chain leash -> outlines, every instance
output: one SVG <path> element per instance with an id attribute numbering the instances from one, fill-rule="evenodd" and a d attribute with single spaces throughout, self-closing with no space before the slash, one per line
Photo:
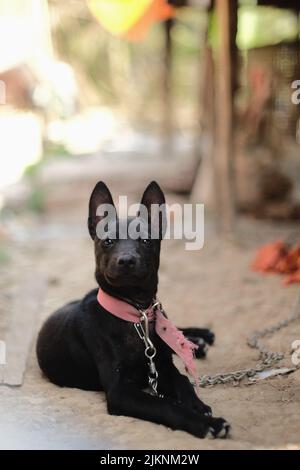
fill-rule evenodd
<path id="1" fill-rule="evenodd" d="M 237 384 L 245 378 L 253 378 L 260 372 L 270 369 L 284 359 L 285 355 L 281 352 L 275 352 L 271 350 L 260 340 L 275 333 L 288 326 L 294 322 L 300 320 L 300 295 L 292 309 L 292 314 L 285 319 L 269 327 L 254 332 L 248 337 L 247 342 L 248 346 L 257 350 L 260 354 L 260 361 L 253 367 L 212 375 L 206 375 L 200 376 L 198 384 L 201 387 L 211 387 L 215 385 L 231 383 Z M 158 396 L 157 388 L 158 384 L 158 374 L 154 360 L 156 354 L 156 350 L 149 336 L 149 321 L 145 311 L 139 309 L 140 315 L 140 322 L 133 324 L 139 336 L 145 345 L 145 355 L 148 360 L 148 366 L 149 370 L 148 377 L 148 382 L 151 395 Z"/>
<path id="2" fill-rule="evenodd" d="M 247 341 L 248 346 L 259 351 L 260 355 L 260 360 L 254 367 L 223 373 L 219 373 L 211 376 L 207 375 L 200 376 L 198 383 L 200 387 L 209 387 L 219 384 L 224 384 L 233 382 L 237 384 L 245 378 L 253 378 L 258 373 L 271 368 L 283 359 L 284 359 L 284 354 L 280 352 L 275 352 L 268 349 L 266 345 L 260 341 L 260 339 L 273 334 L 288 326 L 294 322 L 300 320 L 300 296 L 299 296 L 293 308 L 291 315 L 285 319 L 271 326 L 255 332 L 251 335 L 249 337 Z"/>

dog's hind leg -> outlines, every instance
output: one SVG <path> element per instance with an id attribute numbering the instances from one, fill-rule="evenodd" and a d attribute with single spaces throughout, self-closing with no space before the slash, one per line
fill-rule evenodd
<path id="1" fill-rule="evenodd" d="M 56 385 L 95 391 L 101 390 L 101 384 L 97 368 L 93 360 L 91 355 L 74 329 L 71 315 L 77 306 L 76 302 L 66 306 L 49 317 L 43 326 L 38 336 L 36 348 L 37 357 L 39 365 L 44 374 Z"/>
<path id="2" fill-rule="evenodd" d="M 99 376 L 97 369 L 88 353 L 81 344 L 73 342 L 71 348 L 66 345 L 65 349 L 59 348 L 55 348 L 51 351 L 43 352 L 42 353 L 41 348 L 38 352 L 38 359 L 40 367 L 49 380 L 59 386 L 83 389 L 83 390 L 98 391 L 102 389 Z"/>

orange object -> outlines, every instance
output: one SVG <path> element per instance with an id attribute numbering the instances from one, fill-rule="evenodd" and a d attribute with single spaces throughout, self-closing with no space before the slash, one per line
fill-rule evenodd
<path id="1" fill-rule="evenodd" d="M 299 266 L 300 254 L 300 246 L 298 245 L 295 247 L 290 249 L 284 257 L 278 262 L 277 267 L 277 271 L 281 273 L 286 274 L 291 273 L 297 270 Z"/>
<path id="2" fill-rule="evenodd" d="M 284 280 L 284 284 L 287 285 L 294 283 L 300 283 L 300 270 L 298 270 L 293 273 L 293 274 L 288 275 Z"/>
<path id="3" fill-rule="evenodd" d="M 290 247 L 282 241 L 277 241 L 265 245 L 260 248 L 257 253 L 254 261 L 252 264 L 252 269 L 259 272 L 266 273 L 276 273 L 286 275 L 284 279 L 284 284 L 288 285 L 292 283 L 300 283 L 300 244 Z"/>
<path id="4" fill-rule="evenodd" d="M 128 32 L 123 36 L 127 39 L 134 41 L 139 41 L 143 38 L 150 27 L 154 22 L 161 21 L 165 20 L 174 16 L 175 9 L 166 3 L 165 0 L 154 0 L 146 12 Z"/>
<path id="5" fill-rule="evenodd" d="M 174 16 L 175 8 L 168 4 L 166 0 L 87 0 L 88 5 L 92 13 L 103 27 L 108 30 L 111 34 L 134 41 L 139 41 L 144 37 L 151 25 L 155 22 L 164 20 Z"/>
<path id="6" fill-rule="evenodd" d="M 286 253 L 286 247 L 284 241 L 278 241 L 262 246 L 258 251 L 255 259 L 252 265 L 252 269 L 259 272 L 277 272 L 276 267 L 281 260 L 285 257 Z"/>

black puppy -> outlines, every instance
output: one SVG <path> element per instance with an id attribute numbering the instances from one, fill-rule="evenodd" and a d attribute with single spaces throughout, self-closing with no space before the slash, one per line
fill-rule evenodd
<path id="1" fill-rule="evenodd" d="M 155 363 L 158 374 L 158 395 L 154 396 L 144 391 L 148 384 L 148 368 L 145 356 L 145 346 L 132 323 L 116 317 L 102 307 L 97 300 L 97 288 L 89 293 L 81 300 L 71 302 L 54 313 L 44 324 L 39 334 L 37 344 L 37 357 L 41 369 L 52 382 L 60 386 L 74 387 L 86 390 L 102 390 L 106 393 L 108 413 L 116 415 L 126 415 L 165 425 L 173 429 L 183 430 L 202 438 L 207 436 L 218 437 L 227 437 L 229 426 L 225 419 L 212 417 L 210 407 L 201 402 L 187 377 L 179 373 L 172 360 L 172 350 L 162 341 L 153 328 L 150 331 L 150 338 L 156 349 Z M 139 309 L 147 309 L 152 303 L 157 291 L 161 239 L 150 239 L 147 232 L 138 239 L 113 239 L 109 238 L 99 239 L 96 232 L 97 225 L 101 219 L 97 212 L 98 205 L 113 204 L 112 197 L 105 183 L 99 182 L 94 189 L 90 197 L 88 227 L 95 246 L 96 270 L 95 274 L 97 282 L 103 291 L 113 297 L 125 301 Z M 145 190 L 141 203 L 150 211 L 152 204 L 164 205 L 165 201 L 163 193 L 157 183 L 152 182 Z M 201 339 L 210 343 L 214 340 L 210 331 L 192 328 L 185 332 L 197 342 Z"/>

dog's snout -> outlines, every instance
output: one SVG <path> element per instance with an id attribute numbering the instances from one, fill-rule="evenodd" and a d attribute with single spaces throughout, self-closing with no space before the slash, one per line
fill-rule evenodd
<path id="1" fill-rule="evenodd" d="M 133 268 L 136 266 L 137 262 L 135 255 L 125 254 L 120 256 L 119 256 L 117 260 L 117 265 L 121 267 L 128 268 Z"/>

